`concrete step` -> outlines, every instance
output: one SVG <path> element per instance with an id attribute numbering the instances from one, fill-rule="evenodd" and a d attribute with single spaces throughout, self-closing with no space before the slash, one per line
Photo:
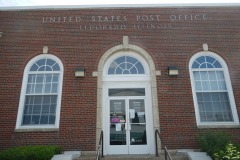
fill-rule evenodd
<path id="1" fill-rule="evenodd" d="M 206 152 L 201 152 L 198 150 L 185 149 L 181 149 L 177 151 L 179 154 L 183 154 L 189 157 L 190 160 L 212 160 L 210 156 L 208 156 Z"/>
<path id="2" fill-rule="evenodd" d="M 155 157 L 154 155 L 113 155 L 109 156 L 110 155 L 106 156 L 103 156 L 105 157 L 99 159 L 104 160 L 165 160 L 165 159 L 164 155 L 159 155 L 159 157 Z M 89 156 L 82 156 L 78 158 L 73 159 L 75 160 L 96 160 L 96 156 L 91 155 L 93 156 L 87 155 Z M 188 160 L 187 156 L 183 155 L 179 155 L 173 154 L 175 155 L 171 155 L 173 160 Z"/>

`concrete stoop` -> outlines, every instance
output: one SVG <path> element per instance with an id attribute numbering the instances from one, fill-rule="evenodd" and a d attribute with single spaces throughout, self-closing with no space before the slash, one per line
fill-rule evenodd
<path id="1" fill-rule="evenodd" d="M 60 154 L 58 155 L 54 155 L 52 159 L 50 160 L 72 160 L 73 158 L 73 156 L 72 155 L 68 155 Z"/>
<path id="2" fill-rule="evenodd" d="M 54 155 L 52 159 L 50 160 L 72 160 L 77 158 L 81 156 L 81 151 L 65 151 L 64 154 Z"/>
<path id="3" fill-rule="evenodd" d="M 188 155 L 190 160 L 212 160 L 211 157 L 206 154 L 206 152 L 189 152 L 187 153 Z"/>
<path id="4" fill-rule="evenodd" d="M 193 150 L 179 150 L 176 152 L 170 153 L 171 156 L 173 160 L 213 160 L 204 152 L 197 152 Z M 56 155 L 50 160 L 96 160 L 96 157 L 95 152 L 91 152 L 90 154 L 82 154 L 82 156 L 80 151 L 65 151 L 64 154 Z M 155 157 L 155 155 L 108 155 L 101 158 L 99 159 L 106 160 L 165 160 L 165 157 L 163 153 L 159 154 L 159 157 Z"/>
<path id="5" fill-rule="evenodd" d="M 178 153 L 182 153 L 186 155 L 187 155 L 188 159 L 191 160 L 212 160 L 211 157 L 206 154 L 206 152 L 200 152 L 192 150 L 178 150 Z"/>
<path id="6" fill-rule="evenodd" d="M 112 155 L 110 156 L 105 156 L 102 158 L 99 159 L 104 160 L 165 160 L 164 155 L 159 155 L 159 157 L 155 157 L 155 155 Z M 96 160 L 96 156 L 82 156 L 78 158 L 73 159 L 76 160 Z M 173 160 L 188 160 L 187 157 L 188 156 L 182 155 L 172 155 Z"/>

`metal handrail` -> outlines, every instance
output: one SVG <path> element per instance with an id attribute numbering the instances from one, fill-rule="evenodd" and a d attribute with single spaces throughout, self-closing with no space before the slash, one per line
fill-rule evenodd
<path id="1" fill-rule="evenodd" d="M 99 155 L 100 157 L 100 148 L 102 148 L 101 153 L 101 157 L 105 157 L 103 155 L 103 131 L 101 131 L 99 142 L 96 156 L 96 160 L 99 160 L 100 159 Z"/>
<path id="2" fill-rule="evenodd" d="M 165 160 L 167 160 L 169 158 L 171 160 L 172 160 L 172 158 L 168 151 L 166 145 L 164 148 Z"/>
<path id="3" fill-rule="evenodd" d="M 159 156 L 158 152 L 158 148 L 157 137 L 158 136 L 162 144 L 163 144 L 160 134 L 160 133 L 156 128 L 155 133 L 155 142 L 156 156 L 157 158 Z M 168 158 L 171 160 L 172 160 L 172 158 L 168 151 L 166 146 L 164 146 L 164 150 L 165 160 L 168 160 Z"/>
<path id="4" fill-rule="evenodd" d="M 155 150 L 156 148 L 155 153 L 157 158 L 159 156 L 158 151 L 158 146 L 157 139 L 157 135 L 158 135 L 161 142 L 162 144 L 160 133 L 156 128 L 155 133 Z"/>

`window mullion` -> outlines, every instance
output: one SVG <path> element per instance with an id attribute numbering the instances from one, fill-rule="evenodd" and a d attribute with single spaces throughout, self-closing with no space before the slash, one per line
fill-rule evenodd
<path id="1" fill-rule="evenodd" d="M 204 91 L 203 88 L 202 80 L 203 82 L 202 77 L 201 73 L 203 72 L 199 72 L 200 74 L 199 73 L 200 77 L 200 81 L 201 83 L 200 82 L 201 86 L 201 91 Z"/>
<path id="2" fill-rule="evenodd" d="M 108 70 L 107 75 L 125 75 L 123 74 L 134 75 L 145 74 L 145 71 L 143 65 L 140 61 L 133 57 L 129 56 L 122 56 L 117 58 L 110 63 L 110 66 L 108 66 Z M 133 68 L 136 68 L 136 71 L 132 71 Z M 125 71 L 127 70 L 129 72 L 123 73 L 123 71 Z"/>
<path id="3" fill-rule="evenodd" d="M 213 118 L 214 116 L 214 121 L 218 121 L 217 120 L 216 116 L 215 111 L 216 113 L 213 101 L 213 96 L 214 95 L 210 94 L 211 100 L 212 110 L 213 108 L 212 114 L 214 114 Z"/>
<path id="4" fill-rule="evenodd" d="M 39 116 L 39 124 L 41 124 L 42 113 L 43 103 L 44 99 L 44 95 L 43 94 L 41 101 L 41 106 Z"/>
<path id="5" fill-rule="evenodd" d="M 33 96 L 32 105 L 31 103 L 32 109 L 31 115 L 30 126 L 32 124 L 33 118 L 33 114 L 34 106 L 35 96 Z"/>
<path id="6" fill-rule="evenodd" d="M 50 95 L 50 101 L 48 105 L 49 105 L 48 116 L 48 125 L 50 122 L 49 123 L 50 115 L 52 113 L 50 113 L 52 101 L 52 97 Z"/>

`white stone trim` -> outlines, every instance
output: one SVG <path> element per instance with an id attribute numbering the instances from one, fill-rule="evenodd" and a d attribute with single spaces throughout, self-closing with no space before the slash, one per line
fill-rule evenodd
<path id="1" fill-rule="evenodd" d="M 33 128 L 29 129 L 15 129 L 14 132 L 58 132 L 59 130 L 59 128 Z"/>
<path id="2" fill-rule="evenodd" d="M 124 48 L 128 48 L 129 40 L 128 36 L 123 36 L 123 46 Z"/>
<path id="3" fill-rule="evenodd" d="M 98 76 L 98 72 L 94 71 L 93 73 L 92 71 L 92 75 L 93 77 L 97 77 Z"/>
<path id="4" fill-rule="evenodd" d="M 156 76 L 160 76 L 161 75 L 161 71 L 160 70 L 156 70 Z"/>
<path id="5" fill-rule="evenodd" d="M 208 45 L 207 44 L 203 44 L 203 51 L 208 51 Z"/>
<path id="6" fill-rule="evenodd" d="M 240 128 L 240 125 L 199 125 L 198 127 L 199 129 L 210 128 Z"/>

